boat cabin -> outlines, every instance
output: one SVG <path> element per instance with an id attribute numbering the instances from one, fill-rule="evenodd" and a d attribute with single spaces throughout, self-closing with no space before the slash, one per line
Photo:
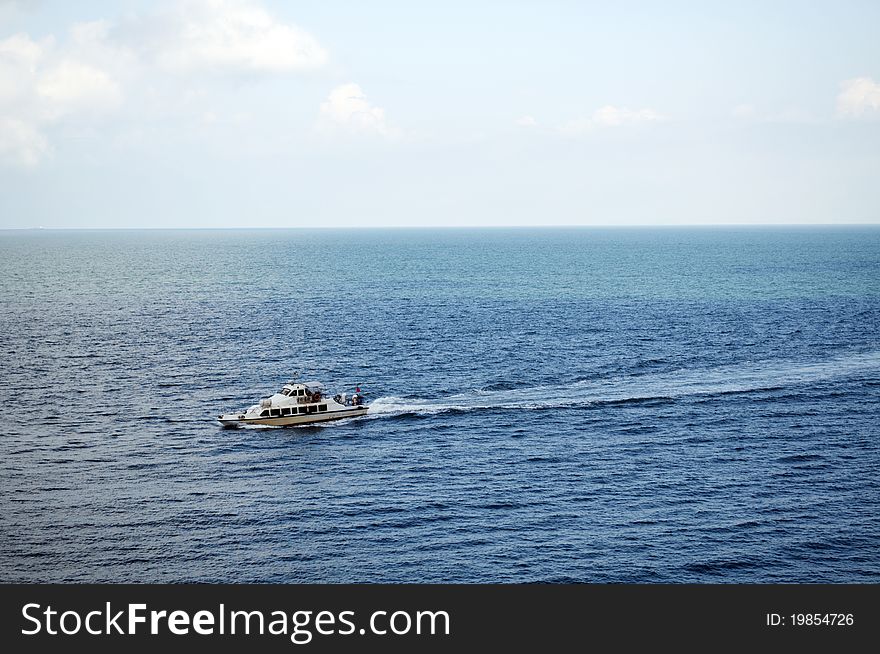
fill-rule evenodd
<path id="1" fill-rule="evenodd" d="M 265 418 L 301 415 L 324 412 L 328 411 L 328 406 L 323 397 L 325 387 L 319 382 L 308 382 L 304 383 L 287 383 L 276 395 L 261 401 L 259 417 Z"/>
<path id="2" fill-rule="evenodd" d="M 296 402 L 307 402 L 318 401 L 325 390 L 324 385 L 319 382 L 308 382 L 304 383 L 291 383 L 285 384 L 278 394 L 286 397 L 305 398 L 301 400 L 299 398 Z"/>

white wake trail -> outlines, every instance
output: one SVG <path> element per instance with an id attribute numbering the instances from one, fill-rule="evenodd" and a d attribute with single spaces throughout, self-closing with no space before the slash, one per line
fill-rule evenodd
<path id="1" fill-rule="evenodd" d="M 756 391 L 803 385 L 863 374 L 880 373 L 880 351 L 841 356 L 816 362 L 795 362 L 783 360 L 767 360 L 700 370 L 684 369 L 670 372 L 581 381 L 564 385 L 527 387 L 510 390 L 488 391 L 478 390 L 436 398 L 407 398 L 392 396 L 378 398 L 371 403 L 368 417 L 383 417 L 405 414 L 429 415 L 450 411 L 468 411 L 486 409 L 533 409 L 570 407 L 588 404 L 694 396 Z"/>

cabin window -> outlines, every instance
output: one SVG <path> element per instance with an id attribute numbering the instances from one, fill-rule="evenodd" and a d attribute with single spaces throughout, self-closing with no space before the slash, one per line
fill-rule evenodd
<path id="1" fill-rule="evenodd" d="M 298 409 L 299 414 L 305 414 L 307 411 L 306 407 L 304 406 L 300 406 Z"/>
<path id="2" fill-rule="evenodd" d="M 318 406 L 318 410 L 321 411 L 327 411 L 327 406 L 326 404 L 322 404 Z"/>
<path id="3" fill-rule="evenodd" d="M 276 417 L 280 416 L 281 410 L 279 409 L 272 409 L 271 408 L 270 413 L 272 417 Z"/>
<path id="4" fill-rule="evenodd" d="M 308 408 L 308 413 L 313 413 L 317 411 L 317 409 L 316 405 L 310 405 L 306 408 Z"/>
<path id="5" fill-rule="evenodd" d="M 288 406 L 288 408 L 283 408 L 282 411 L 282 415 L 286 416 L 291 414 L 291 410 Z"/>
<path id="6" fill-rule="evenodd" d="M 285 396 L 287 396 L 289 395 L 291 391 L 290 390 L 285 388 L 286 389 L 282 389 L 281 394 Z"/>
<path id="7" fill-rule="evenodd" d="M 264 409 L 260 414 L 260 417 L 268 417 L 270 413 L 268 409 Z"/>

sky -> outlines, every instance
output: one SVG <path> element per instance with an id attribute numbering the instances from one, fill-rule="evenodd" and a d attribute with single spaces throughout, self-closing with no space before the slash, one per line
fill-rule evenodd
<path id="1" fill-rule="evenodd" d="M 490 1 L 399 2 L 227 0 L 137 1 L 0 0 L 0 228 L 341 227 L 760 224 L 859 224 L 880 222 L 880 2 L 642 2 Z"/>

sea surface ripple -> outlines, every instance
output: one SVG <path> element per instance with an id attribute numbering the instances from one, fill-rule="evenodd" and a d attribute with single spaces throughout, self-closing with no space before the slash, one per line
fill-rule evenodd
<path id="1" fill-rule="evenodd" d="M 23 582 L 875 582 L 880 574 L 880 228 L 73 231 L 0 232 L 0 399 L 4 407 L 0 501 L 0 581 Z M 360 384 L 372 406 L 369 416 L 316 427 L 220 429 L 215 415 L 242 408 L 273 392 L 296 371 L 347 393 Z"/>

